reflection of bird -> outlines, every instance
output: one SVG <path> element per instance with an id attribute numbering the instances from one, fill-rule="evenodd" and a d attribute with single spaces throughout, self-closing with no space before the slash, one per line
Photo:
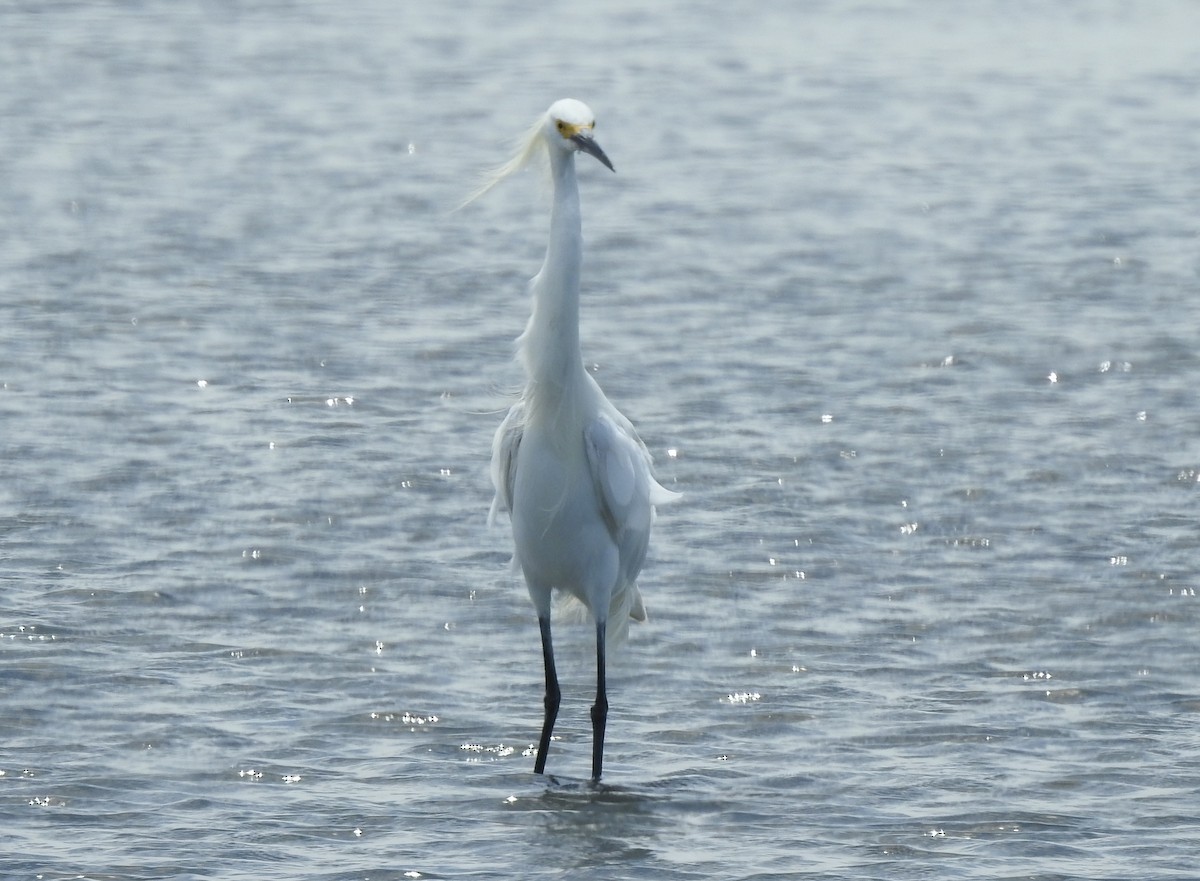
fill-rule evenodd
<path id="1" fill-rule="evenodd" d="M 496 494 L 489 520 L 500 510 L 510 511 L 517 563 L 522 569 L 539 620 L 545 668 L 545 714 L 534 771 L 542 774 L 561 697 L 553 655 L 550 617 L 552 591 L 559 589 L 584 604 L 596 621 L 597 693 L 591 712 L 593 731 L 592 779 L 601 777 L 607 707 L 605 676 L 606 642 L 626 631 L 629 619 L 644 620 L 645 611 L 636 581 L 646 555 L 655 506 L 678 497 L 655 482 L 650 455 L 629 421 L 610 403 L 582 363 L 579 342 L 579 306 L 582 239 L 575 153 L 588 153 L 612 170 L 611 162 L 593 138 L 594 116 L 588 107 L 575 99 L 558 100 L 530 131 L 517 157 L 498 171 L 485 190 L 544 150 L 548 154 L 554 193 L 547 256 L 532 282 L 533 308 L 527 327 L 517 343 L 528 381 L 520 400 L 512 407 L 495 435 L 491 468 Z"/>

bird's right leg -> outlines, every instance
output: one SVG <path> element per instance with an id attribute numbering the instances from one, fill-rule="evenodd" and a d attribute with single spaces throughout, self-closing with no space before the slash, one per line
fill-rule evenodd
<path id="1" fill-rule="evenodd" d="M 592 778 L 593 782 L 598 782 L 601 777 L 608 703 L 606 689 L 605 655 L 606 643 L 606 621 L 598 621 L 596 629 L 597 653 L 597 683 L 596 702 L 591 709 L 591 717 L 593 728 L 593 751 Z"/>
<path id="2" fill-rule="evenodd" d="M 551 633 L 550 619 L 547 615 L 539 617 L 545 672 L 545 714 L 535 762 L 535 773 L 542 774 L 545 767 L 552 731 L 560 704 L 560 690 L 555 667 Z"/>

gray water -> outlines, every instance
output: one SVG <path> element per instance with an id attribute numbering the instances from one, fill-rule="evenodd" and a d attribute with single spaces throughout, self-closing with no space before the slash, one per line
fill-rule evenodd
<path id="1" fill-rule="evenodd" d="M 14 3 L 0 9 L 0 873 L 11 879 L 1073 879 L 1194 878 L 1200 858 L 1199 530 L 1200 6 L 1185 2 L 546 3 L 213 3 Z M 612 663 L 606 778 L 590 788 L 591 628 L 559 629 L 565 701 L 546 779 L 534 775 L 528 750 L 541 722 L 541 658 L 532 607 L 509 565 L 507 526 L 487 529 L 489 440 L 522 377 L 511 356 L 544 244 L 547 202 L 536 173 L 525 173 L 461 212 L 453 209 L 538 113 L 564 95 L 588 100 L 617 173 L 580 163 L 587 245 L 582 333 L 587 364 L 651 447 L 662 483 L 686 496 L 661 512 L 641 586 L 651 614 Z"/>

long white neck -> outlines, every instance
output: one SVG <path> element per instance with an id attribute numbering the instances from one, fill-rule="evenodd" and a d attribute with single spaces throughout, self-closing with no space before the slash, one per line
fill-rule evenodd
<path id="1" fill-rule="evenodd" d="M 536 395 L 544 400 L 557 398 L 581 376 L 583 371 L 579 340 L 579 308 L 582 243 L 580 202 L 573 153 L 551 148 L 550 157 L 553 182 L 553 202 L 548 246 L 544 262 L 532 285 L 533 297 L 532 315 L 519 341 L 520 358 Z"/>

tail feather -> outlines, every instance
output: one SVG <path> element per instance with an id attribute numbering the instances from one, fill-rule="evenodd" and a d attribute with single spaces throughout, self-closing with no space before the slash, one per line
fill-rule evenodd
<path id="1" fill-rule="evenodd" d="M 606 645 L 609 650 L 615 649 L 624 643 L 627 638 L 630 621 L 643 622 L 647 620 L 647 611 L 637 584 L 630 584 L 615 592 L 610 603 L 606 629 Z M 558 594 L 555 609 L 555 618 L 560 622 L 566 624 L 582 624 L 594 618 L 585 603 L 572 595 L 563 592 Z"/>

